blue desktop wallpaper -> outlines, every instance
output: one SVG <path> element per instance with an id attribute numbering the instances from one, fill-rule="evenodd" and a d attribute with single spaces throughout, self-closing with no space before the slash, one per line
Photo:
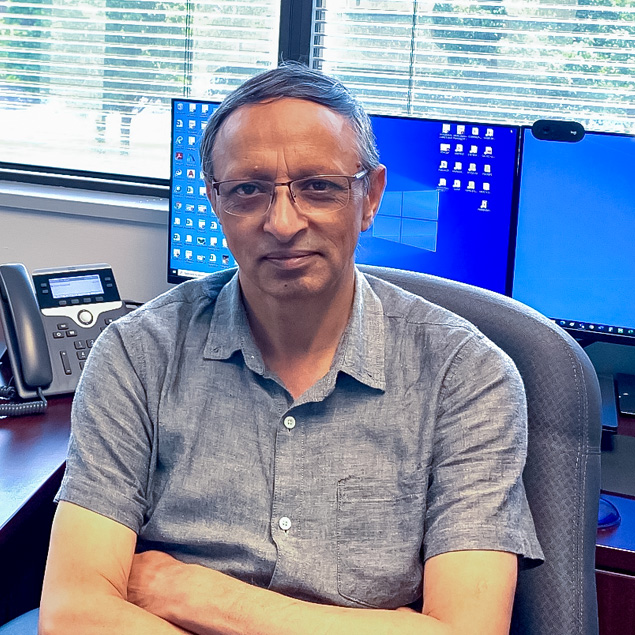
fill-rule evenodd
<path id="1" fill-rule="evenodd" d="M 537 140 L 527 128 L 523 134 L 517 244 L 514 275 L 513 296 L 567 327 L 635 337 L 635 198 L 633 187 L 635 176 L 635 137 L 589 132 L 580 142 L 571 143 Z"/>
<path id="2" fill-rule="evenodd" d="M 387 166 L 387 189 L 373 227 L 361 236 L 356 259 L 360 263 L 387 266 L 429 273 L 505 293 L 508 274 L 510 239 L 513 218 L 515 173 L 519 128 L 511 127 L 381 116 L 372 116 L 372 122 L 382 163 Z"/>
<path id="3" fill-rule="evenodd" d="M 373 116 L 372 123 L 376 134 L 381 161 L 388 167 L 388 187 L 373 227 L 361 236 L 356 256 L 358 262 L 426 272 L 505 293 L 509 270 L 510 227 L 513 222 L 513 199 L 519 128 L 395 117 Z M 175 98 L 172 103 L 172 140 L 168 282 L 178 282 L 235 266 L 235 261 L 227 248 L 220 226 L 206 197 L 198 150 L 200 139 L 216 103 Z"/>

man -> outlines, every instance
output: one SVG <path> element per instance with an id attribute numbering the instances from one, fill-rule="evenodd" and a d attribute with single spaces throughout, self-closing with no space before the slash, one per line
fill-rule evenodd
<path id="1" fill-rule="evenodd" d="M 74 402 L 72 443 L 51 540 L 41 611 L 41 633 L 332 633 L 503 633 L 508 632 L 519 558 L 541 558 L 521 480 L 526 445 L 525 404 L 521 381 L 511 361 L 464 319 L 355 270 L 354 255 L 359 233 L 369 228 L 380 203 L 387 175 L 378 160 L 367 115 L 339 82 L 299 65 L 285 65 L 249 80 L 223 103 L 208 122 L 201 149 L 208 194 L 240 269 L 179 286 L 108 328 L 95 345 Z M 423 609 L 411 609 L 423 596 Z"/>

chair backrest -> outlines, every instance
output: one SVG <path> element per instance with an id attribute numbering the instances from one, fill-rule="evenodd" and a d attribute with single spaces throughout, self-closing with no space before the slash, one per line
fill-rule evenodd
<path id="1" fill-rule="evenodd" d="M 538 312 L 512 299 L 486 290 L 424 274 L 370 266 L 359 266 L 365 273 L 384 279 L 468 319 L 513 359 L 525 383 L 528 405 L 528 455 L 523 477 L 538 536 L 545 555 L 545 563 L 538 567 L 520 571 L 514 607 L 511 633 L 531 635 L 596 635 L 598 631 L 597 603 L 594 566 L 600 484 L 600 465 L 601 407 L 598 380 L 590 360 L 574 339 Z"/>

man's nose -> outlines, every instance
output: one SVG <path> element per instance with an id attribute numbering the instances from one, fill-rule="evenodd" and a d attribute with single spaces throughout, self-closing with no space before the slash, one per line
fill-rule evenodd
<path id="1" fill-rule="evenodd" d="M 271 204 L 265 218 L 263 229 L 267 232 L 272 234 L 281 242 L 289 242 L 298 232 L 307 227 L 308 223 L 306 216 L 298 209 L 297 205 L 293 199 L 290 189 L 286 184 L 280 184 L 275 187 Z"/>

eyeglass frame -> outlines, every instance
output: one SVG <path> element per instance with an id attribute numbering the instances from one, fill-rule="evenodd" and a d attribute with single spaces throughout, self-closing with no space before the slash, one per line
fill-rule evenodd
<path id="1" fill-rule="evenodd" d="M 292 184 L 301 181 L 313 179 L 338 177 L 336 178 L 346 178 L 348 183 L 348 198 L 347 205 L 350 200 L 350 196 L 353 183 L 359 181 L 368 175 L 371 171 L 368 169 L 364 169 L 353 175 L 331 174 L 323 174 L 311 175 L 283 182 L 275 182 L 264 179 L 251 179 L 251 181 L 254 181 L 271 184 L 270 199 L 269 203 L 264 212 L 256 214 L 238 214 L 224 210 L 223 211 L 230 215 L 240 217 L 253 217 L 266 215 L 269 211 L 273 203 L 274 198 L 275 188 L 279 186 L 287 186 L 292 204 L 297 205 L 295 197 L 291 188 Z M 221 201 L 222 199 L 219 189 L 220 185 L 227 183 L 250 183 L 249 179 L 229 179 L 221 181 L 216 181 L 212 176 L 209 181 L 210 185 Z M 326 214 L 335 213 L 346 206 L 346 203 L 342 208 L 329 212 L 317 212 L 316 214 Z"/>

